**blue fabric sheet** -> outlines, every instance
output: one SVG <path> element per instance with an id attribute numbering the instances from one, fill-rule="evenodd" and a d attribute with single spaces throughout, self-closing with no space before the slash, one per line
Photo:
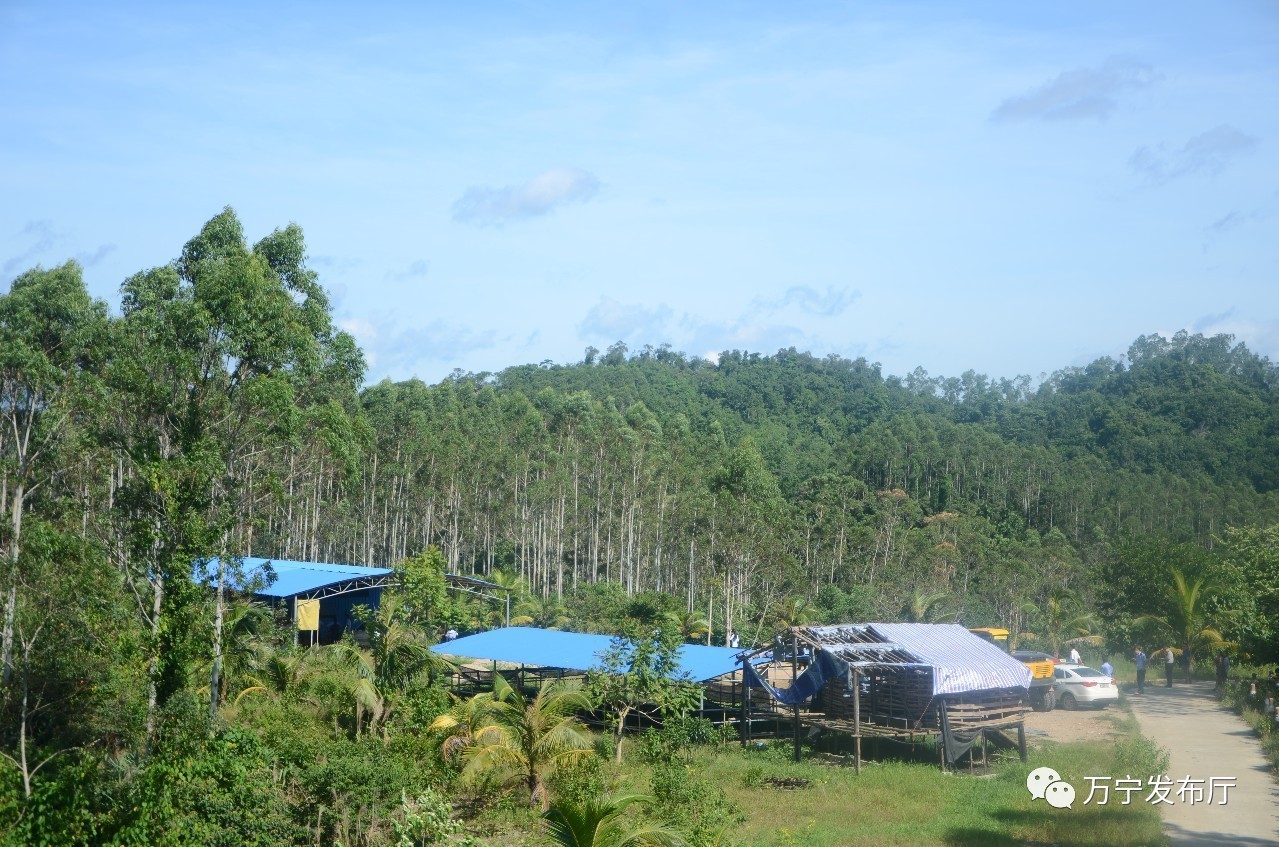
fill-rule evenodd
<path id="1" fill-rule="evenodd" d="M 849 667 L 847 663 L 823 650 L 819 650 L 808 667 L 790 687 L 782 689 L 774 687 L 759 676 L 754 667 L 747 663 L 745 669 L 746 682 L 749 687 L 765 689 L 774 699 L 786 705 L 796 705 L 809 699 L 819 692 L 828 679 L 848 675 Z"/>

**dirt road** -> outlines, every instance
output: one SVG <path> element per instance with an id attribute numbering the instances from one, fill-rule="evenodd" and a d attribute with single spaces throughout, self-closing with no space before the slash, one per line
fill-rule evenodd
<path id="1" fill-rule="evenodd" d="M 1198 682 L 1166 688 L 1161 684 L 1148 684 L 1144 695 L 1131 694 L 1128 698 L 1143 734 L 1170 751 L 1169 776 L 1174 782 L 1187 776 L 1202 779 L 1234 777 L 1238 785 L 1228 789 L 1228 804 L 1178 802 L 1174 789 L 1172 805 L 1160 804 L 1165 830 L 1175 847 L 1254 847 L 1279 845 L 1279 790 L 1252 730 L 1241 719 L 1220 707 L 1215 699 L 1212 682 Z"/>

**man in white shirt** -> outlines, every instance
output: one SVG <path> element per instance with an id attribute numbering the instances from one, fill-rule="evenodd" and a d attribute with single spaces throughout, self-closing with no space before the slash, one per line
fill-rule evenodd
<path id="1" fill-rule="evenodd" d="M 1081 664 L 1081 656 L 1077 648 L 1072 646 L 1070 653 L 1070 661 L 1075 664 Z"/>

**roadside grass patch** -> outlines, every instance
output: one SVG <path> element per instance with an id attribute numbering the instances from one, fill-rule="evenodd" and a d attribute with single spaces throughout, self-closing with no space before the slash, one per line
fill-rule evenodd
<path id="1" fill-rule="evenodd" d="M 936 765 L 889 761 L 865 763 L 860 777 L 851 768 L 808 760 L 798 763 L 790 761 L 788 744 L 748 751 L 733 747 L 698 751 L 693 763 L 700 776 L 721 787 L 745 812 L 745 821 L 733 829 L 733 842 L 752 847 L 842 847 L 912 845 L 956 845 L 982 847 L 1026 844 L 1133 847 L 1164 845 L 1158 811 L 1144 802 L 1122 807 L 1114 796 L 1106 806 L 1083 804 L 1088 788 L 1085 776 L 1149 776 L 1159 763 L 1156 747 L 1136 734 L 1131 722 L 1120 722 L 1126 734 L 1124 741 L 1045 745 L 1026 765 L 1015 759 L 996 762 L 990 777 L 943 773 Z M 1078 795 L 1073 809 L 1056 809 L 1031 798 L 1024 784 L 1030 771 L 1046 764 L 1075 786 Z M 809 779 L 808 788 L 778 791 L 766 779 Z"/>

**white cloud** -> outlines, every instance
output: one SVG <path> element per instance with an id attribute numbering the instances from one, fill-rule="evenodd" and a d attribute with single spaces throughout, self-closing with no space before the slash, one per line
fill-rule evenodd
<path id="1" fill-rule="evenodd" d="M 405 268 L 397 271 L 388 272 L 385 276 L 386 279 L 394 281 L 404 281 L 423 278 L 427 276 L 430 267 L 430 263 L 422 258 L 413 262 Z"/>
<path id="2" fill-rule="evenodd" d="M 1237 309 L 1233 308 L 1220 314 L 1200 316 L 1189 329 L 1193 332 L 1210 336 L 1224 334 L 1232 335 L 1237 342 L 1243 342 L 1252 352 L 1270 358 L 1272 362 L 1279 358 L 1279 319 L 1259 319 L 1241 315 Z M 1167 333 L 1165 337 L 1172 337 L 1173 333 Z"/>
<path id="3" fill-rule="evenodd" d="M 354 337 L 363 351 L 367 362 L 370 368 L 375 367 L 379 361 L 375 346 L 381 334 L 379 324 L 367 318 L 353 317 L 338 321 L 339 328 Z"/>
<path id="4" fill-rule="evenodd" d="M 1279 192 L 1274 192 L 1267 200 L 1254 208 L 1243 210 L 1234 210 L 1224 215 L 1205 228 L 1205 236 L 1204 249 L 1206 250 L 1227 234 L 1237 230 L 1244 229 L 1269 220 L 1279 213 Z"/>
<path id="5" fill-rule="evenodd" d="M 99 263 L 109 255 L 117 250 L 117 245 L 113 244 L 102 244 L 95 250 L 91 252 L 82 252 L 77 254 L 76 258 L 83 267 L 91 267 Z"/>
<path id="6" fill-rule="evenodd" d="M 781 298 L 774 300 L 756 300 L 748 314 L 774 313 L 792 306 L 809 315 L 820 317 L 834 317 L 843 313 L 856 300 L 860 297 L 860 292 L 847 288 L 837 289 L 829 285 L 823 293 L 810 286 L 800 285 L 789 287 Z"/>
<path id="7" fill-rule="evenodd" d="M 663 303 L 651 308 L 638 304 L 624 304 L 606 296 L 600 298 L 599 302 L 589 310 L 578 326 L 579 335 L 584 339 L 612 341 L 618 340 L 656 343 L 665 331 L 666 324 L 672 313 L 671 308 Z"/>
<path id="8" fill-rule="evenodd" d="M 505 223 L 544 215 L 564 204 L 586 202 L 598 193 L 600 186 L 598 178 L 585 171 L 573 169 L 552 169 L 519 186 L 492 187 L 488 186 L 472 186 L 452 205 L 452 218 L 458 223 L 471 223 L 481 226 L 500 226 Z"/>
<path id="9" fill-rule="evenodd" d="M 993 121 L 1105 119 L 1118 107 L 1116 98 L 1122 90 L 1146 87 L 1158 78 L 1151 66 L 1128 57 L 1109 57 L 1099 68 L 1081 68 L 1065 72 L 1027 93 L 1007 99 L 990 114 Z"/>
<path id="10" fill-rule="evenodd" d="M 1231 160 L 1256 148 L 1260 140 L 1225 123 L 1190 139 L 1178 149 L 1170 150 L 1163 144 L 1153 147 L 1143 147 L 1134 152 L 1129 162 L 1131 168 L 1152 183 L 1161 184 L 1180 177 L 1202 172 L 1214 175 L 1220 173 Z"/>
<path id="11" fill-rule="evenodd" d="M 403 379 L 413 375 L 418 368 L 427 363 L 447 363 L 458 365 L 465 361 L 469 353 L 495 347 L 499 340 L 493 329 L 475 330 L 439 319 L 407 329 L 398 328 L 390 314 L 367 316 L 351 316 L 338 321 L 338 327 L 354 336 L 364 351 L 370 368 L 388 372 L 394 379 Z"/>
<path id="12" fill-rule="evenodd" d="M 47 220 L 29 220 L 18 234 L 34 239 L 28 248 L 19 254 L 5 261 L 0 271 L 7 277 L 17 270 L 24 270 L 23 266 L 28 264 L 34 259 L 52 248 L 59 235 L 55 230 L 51 221 Z"/>

